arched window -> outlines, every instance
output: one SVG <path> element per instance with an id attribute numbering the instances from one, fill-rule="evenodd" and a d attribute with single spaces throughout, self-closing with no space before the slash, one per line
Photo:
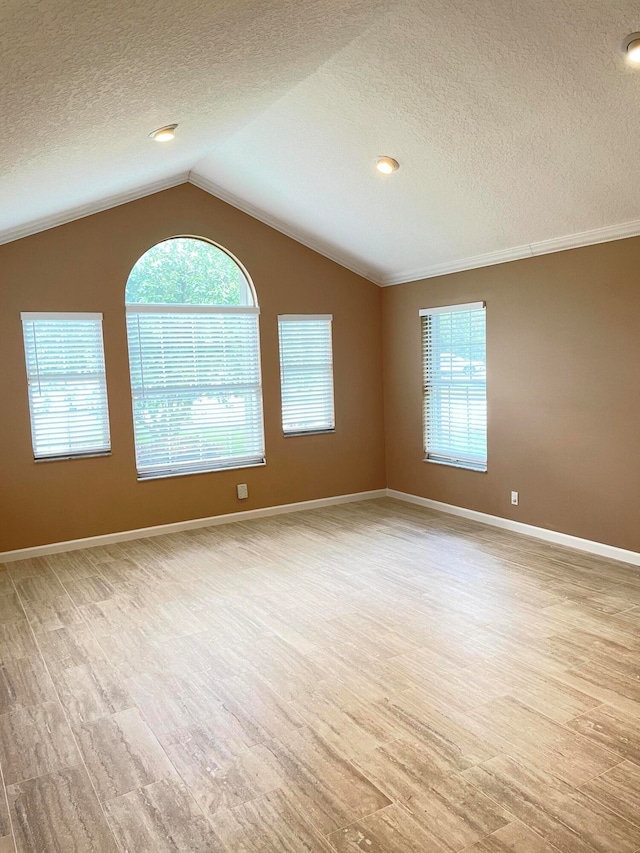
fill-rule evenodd
<path id="1" fill-rule="evenodd" d="M 192 473 L 265 463 L 257 302 L 249 276 L 239 263 L 221 248 L 199 237 L 174 237 L 152 247 L 135 263 L 126 286 L 126 307 L 137 468 L 140 479 Z"/>

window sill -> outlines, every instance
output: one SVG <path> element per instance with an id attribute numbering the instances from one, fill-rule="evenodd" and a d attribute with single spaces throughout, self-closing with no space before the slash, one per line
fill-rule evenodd
<path id="1" fill-rule="evenodd" d="M 38 457 L 34 457 L 34 462 L 38 464 L 42 463 L 68 461 L 83 459 L 106 457 L 111 456 L 111 450 L 108 451 L 84 453 L 82 454 L 62 455 L 58 456 Z"/>
<path id="2" fill-rule="evenodd" d="M 216 473 L 255 467 L 264 467 L 266 464 L 266 460 L 259 462 L 251 462 L 244 464 L 236 464 L 228 466 L 199 470 L 193 470 L 155 473 L 142 475 L 138 474 L 137 482 L 146 482 L 172 478 L 198 475 Z"/>
<path id="3" fill-rule="evenodd" d="M 285 438 L 292 437 L 308 435 L 316 435 L 331 434 L 335 433 L 335 427 L 330 429 L 308 430 L 303 430 L 287 432 L 283 432 L 283 435 Z"/>
<path id="4" fill-rule="evenodd" d="M 461 461 L 447 461 L 429 458 L 428 457 L 423 459 L 423 461 L 432 464 L 448 467 L 452 467 L 466 470 L 478 473 L 487 473 L 487 467 L 479 467 L 465 463 Z"/>

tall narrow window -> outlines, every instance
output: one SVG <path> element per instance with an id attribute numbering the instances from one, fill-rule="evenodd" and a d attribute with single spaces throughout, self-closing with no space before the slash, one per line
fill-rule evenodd
<path id="1" fill-rule="evenodd" d="M 137 467 L 140 479 L 168 476 L 263 464 L 265 459 L 258 322 L 259 312 L 247 273 L 227 252 L 202 238 L 176 237 L 155 245 L 140 258 L 130 274 L 126 292 L 128 337 Z"/>
<path id="2" fill-rule="evenodd" d="M 421 310 L 424 376 L 424 446 L 425 460 L 483 471 L 487 469 L 486 340 L 485 303 L 473 303 Z"/>
<path id="3" fill-rule="evenodd" d="M 283 432 L 287 435 L 331 431 L 335 429 L 332 343 L 332 315 L 282 315 L 278 317 L 279 334 Z"/>
<path id="4" fill-rule="evenodd" d="M 65 313 L 22 313 L 22 317 L 27 373 L 33 450 L 35 459 L 54 459 L 104 454 L 110 452 L 110 439 L 101 314 Z"/>

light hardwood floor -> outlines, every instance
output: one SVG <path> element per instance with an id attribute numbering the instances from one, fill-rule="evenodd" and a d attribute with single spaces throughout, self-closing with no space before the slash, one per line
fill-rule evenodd
<path id="1" fill-rule="evenodd" d="M 0 758 L 5 796 L 0 797 L 0 853 L 58 853 L 164 853 L 193 850 L 199 853 L 439 853 L 464 850 L 468 853 L 632 853 L 640 849 L 640 570 L 385 499 L 207 529 L 7 564 L 0 572 Z"/>

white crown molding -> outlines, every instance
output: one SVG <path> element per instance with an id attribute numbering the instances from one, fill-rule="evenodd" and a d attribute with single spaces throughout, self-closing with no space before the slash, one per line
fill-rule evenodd
<path id="1" fill-rule="evenodd" d="M 542 255 L 633 237 L 640 236 L 640 219 L 554 238 L 393 274 L 378 274 L 371 268 L 355 262 L 346 254 L 325 241 L 318 239 L 287 224 L 191 170 L 127 191 L 11 228 L 0 232 L 0 245 L 5 244 L 83 218 L 188 182 L 362 277 L 381 287 L 392 286 Z"/>
<path id="2" fill-rule="evenodd" d="M 617 240 L 640 236 L 640 219 L 628 222 L 527 244 L 506 249 L 416 269 L 403 273 L 380 276 L 376 282 L 383 287 L 397 285 L 508 262 Z"/>
<path id="3" fill-rule="evenodd" d="M 10 551 L 0 553 L 0 564 L 24 559 L 117 543 L 120 542 L 152 537 L 195 529 L 320 508 L 347 503 L 386 497 L 387 490 L 383 489 L 340 495 L 306 501 L 230 513 L 211 517 L 195 519 L 138 529 L 118 532 L 91 537 L 48 544 Z"/>
<path id="4" fill-rule="evenodd" d="M 380 286 L 384 287 L 402 284 L 492 265 L 496 265 L 533 256 L 530 245 L 525 245 L 508 249 L 502 250 L 434 265 L 401 273 L 382 276 L 379 280 Z"/>
<path id="5" fill-rule="evenodd" d="M 388 497 L 423 507 L 453 515 L 528 536 L 558 545 L 590 553 L 602 557 L 629 563 L 636 566 L 640 566 L 640 553 L 594 541 L 508 519 L 414 495 L 387 488 L 386 493 Z"/>
<path id="6" fill-rule="evenodd" d="M 628 222 L 577 233 L 557 238 L 535 242 L 530 244 L 532 255 L 536 256 L 607 242 L 634 237 L 640 235 L 640 220 L 634 220 Z"/>
<path id="7" fill-rule="evenodd" d="M 380 281 L 376 277 L 372 270 L 356 263 L 352 259 L 329 244 L 295 228 L 276 218 L 211 181 L 191 171 L 188 178 L 189 182 L 195 186 L 238 209 L 292 239 L 375 284 L 380 285 Z"/>
<path id="8" fill-rule="evenodd" d="M 188 172 L 182 172 L 176 175 L 127 191 L 58 213 L 0 232 L 0 245 L 5 244 L 86 217 L 159 192 L 187 182 L 188 178 Z"/>

